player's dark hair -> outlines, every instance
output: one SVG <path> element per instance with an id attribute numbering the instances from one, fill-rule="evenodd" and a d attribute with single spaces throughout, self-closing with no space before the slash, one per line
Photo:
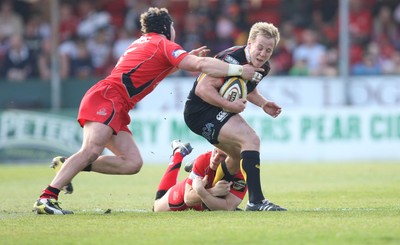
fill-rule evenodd
<path id="1" fill-rule="evenodd" d="M 167 9 L 163 8 L 150 7 L 147 12 L 143 13 L 140 20 L 141 24 L 141 31 L 144 33 L 148 33 L 153 32 L 165 35 L 167 39 L 171 40 L 171 26 L 172 20 L 169 14 Z"/>

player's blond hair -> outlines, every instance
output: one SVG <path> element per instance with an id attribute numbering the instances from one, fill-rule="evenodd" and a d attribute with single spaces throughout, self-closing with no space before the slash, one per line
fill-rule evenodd
<path id="1" fill-rule="evenodd" d="M 280 39 L 280 34 L 278 28 L 273 25 L 273 24 L 265 22 L 258 22 L 254 24 L 253 24 L 250 30 L 248 41 L 254 41 L 257 36 L 260 35 L 264 36 L 268 38 L 273 38 L 275 41 L 275 46 L 273 47 L 276 47 Z"/>

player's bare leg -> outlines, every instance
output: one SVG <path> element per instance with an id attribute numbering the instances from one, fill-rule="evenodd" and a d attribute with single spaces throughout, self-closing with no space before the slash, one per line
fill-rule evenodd
<path id="1" fill-rule="evenodd" d="M 221 149 L 225 151 L 229 156 L 226 163 L 227 169 L 231 174 L 240 167 L 248 186 L 249 200 L 245 210 L 254 211 L 285 211 L 286 209 L 272 203 L 265 199 L 261 188 L 260 171 L 260 139 L 256 133 L 240 115 L 235 115 L 222 127 L 218 139 L 219 140 Z M 237 145 L 231 142 L 235 142 L 240 145 L 241 150 L 237 151 Z M 239 161 L 237 155 L 239 151 L 240 153 Z"/>
<path id="2" fill-rule="evenodd" d="M 109 127 L 101 123 L 93 122 L 86 122 L 84 129 L 84 138 L 81 150 L 71 156 L 65 161 L 60 170 L 56 175 L 49 186 L 43 191 L 39 199 L 34 204 L 34 211 L 39 214 L 71 214 L 71 211 L 61 209 L 58 202 L 58 195 L 63 186 L 68 185 L 77 174 L 91 163 L 97 159 L 104 149 L 105 146 L 110 139 L 114 131 Z"/>
<path id="3" fill-rule="evenodd" d="M 97 158 L 98 159 L 91 164 L 91 171 L 107 174 L 120 174 L 122 175 L 135 174 L 139 172 L 143 164 L 143 161 L 139 150 L 131 134 L 124 131 L 120 131 L 117 135 L 113 135 L 110 140 L 107 144 L 106 147 L 114 153 L 114 155 L 103 155 Z"/>

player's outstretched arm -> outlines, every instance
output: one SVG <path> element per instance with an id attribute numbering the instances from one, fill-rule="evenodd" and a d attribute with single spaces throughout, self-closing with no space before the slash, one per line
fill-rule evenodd
<path id="1" fill-rule="evenodd" d="M 189 54 L 179 63 L 178 68 L 183 70 L 192 71 L 202 72 L 214 77 L 237 76 L 241 76 L 244 80 L 249 80 L 253 79 L 255 73 L 265 71 L 261 68 L 257 68 L 250 65 L 243 65 L 245 66 L 230 64 L 222 61 L 215 58 L 207 57 L 200 57 L 193 55 Z"/>

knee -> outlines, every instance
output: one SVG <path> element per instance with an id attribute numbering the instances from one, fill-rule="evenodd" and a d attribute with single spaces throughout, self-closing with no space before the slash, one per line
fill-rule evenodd
<path id="1" fill-rule="evenodd" d="M 253 138 L 252 136 L 252 143 L 256 146 L 260 146 L 260 139 L 258 135 L 257 134 L 254 134 Z"/>
<path id="2" fill-rule="evenodd" d="M 131 175 L 139 173 L 143 165 L 143 163 L 142 159 L 138 159 L 134 160 L 130 160 L 127 164 L 126 163 L 127 169 L 126 173 L 130 175 Z"/>
<path id="3" fill-rule="evenodd" d="M 257 149 L 260 147 L 260 139 L 258 135 L 254 133 L 250 134 L 249 134 L 245 137 L 245 141 L 244 145 L 246 148 Z"/>
<path id="4" fill-rule="evenodd" d="M 84 149 L 81 152 L 84 157 L 85 155 L 86 160 L 88 163 L 92 163 L 97 160 L 97 159 L 101 154 L 102 153 L 94 150 Z"/>

